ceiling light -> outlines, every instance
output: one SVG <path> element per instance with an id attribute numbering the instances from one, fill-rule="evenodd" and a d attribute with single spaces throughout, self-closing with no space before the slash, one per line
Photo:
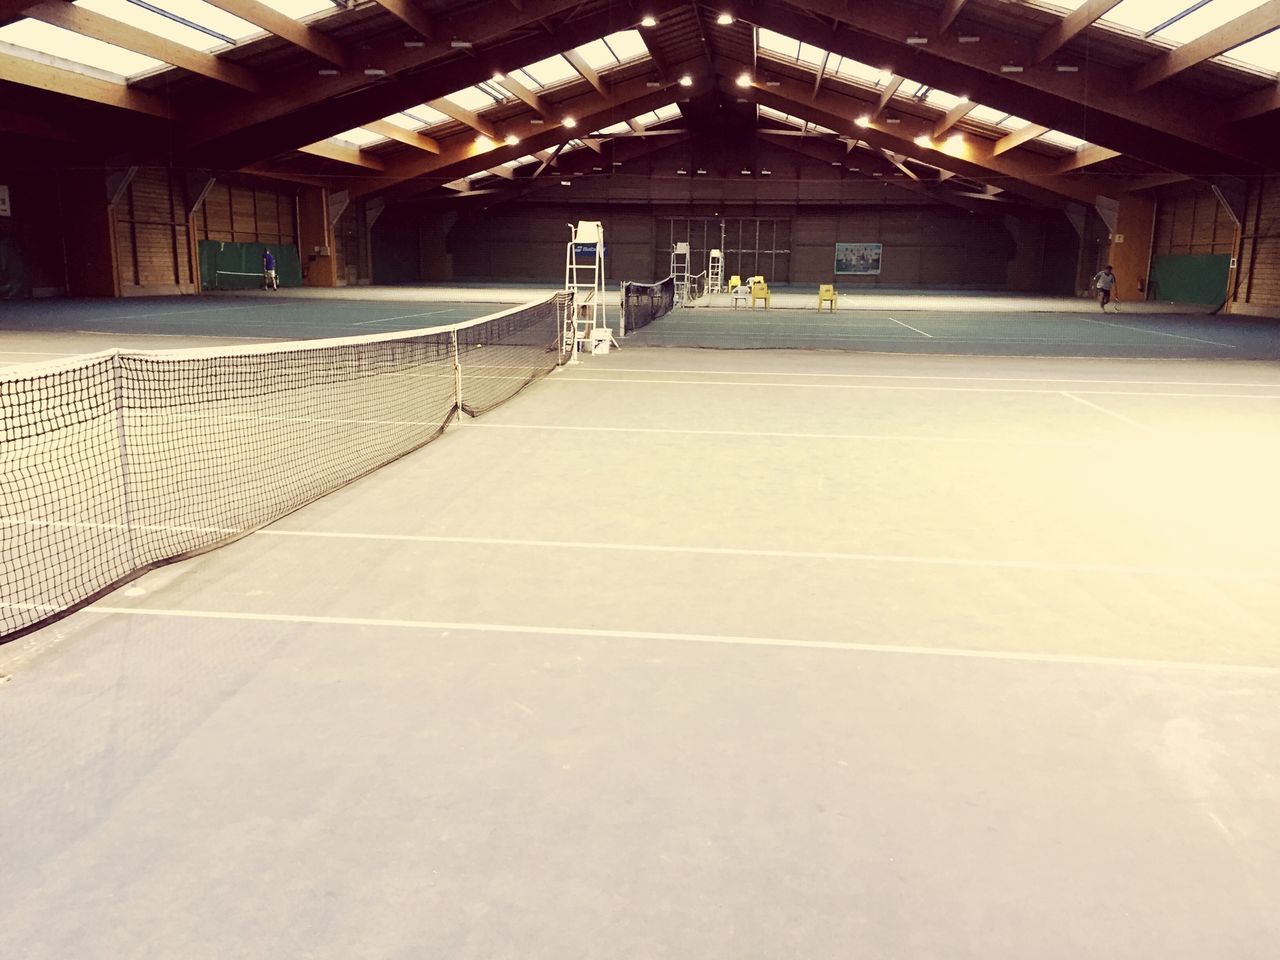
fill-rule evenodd
<path id="1" fill-rule="evenodd" d="M 912 37 L 907 37 L 905 42 L 909 45 L 925 45 L 929 42 L 927 37 L 920 36 L 910 36 Z"/>
<path id="2" fill-rule="evenodd" d="M 866 115 L 856 117 L 855 123 L 860 127 L 866 128 L 870 126 L 872 121 L 870 117 Z"/>
<path id="3" fill-rule="evenodd" d="M 544 119 L 540 117 L 530 118 L 529 123 L 536 125 L 541 125 L 545 123 Z"/>
<path id="4" fill-rule="evenodd" d="M 734 21 L 734 17 L 728 12 L 723 12 L 717 18 L 717 24 L 723 26 L 731 25 Z"/>
<path id="5" fill-rule="evenodd" d="M 655 17 L 651 15 L 644 15 L 639 24 L 644 27 L 653 27 L 657 25 L 657 21 Z"/>
<path id="6" fill-rule="evenodd" d="M 661 82 L 657 80 L 650 80 L 645 83 L 646 88 L 658 88 L 662 86 Z"/>
<path id="7" fill-rule="evenodd" d="M 879 85 L 888 85 L 894 78 L 893 72 L 888 68 L 883 68 L 878 80 Z"/>
<path id="8" fill-rule="evenodd" d="M 486 136 L 482 134 L 478 134 L 474 141 L 476 146 L 482 148 L 486 148 L 492 145 L 492 141 Z"/>
<path id="9" fill-rule="evenodd" d="M 922 134 L 913 139 L 918 146 L 929 148 L 933 147 L 933 141 L 928 135 Z"/>
<path id="10" fill-rule="evenodd" d="M 683 87 L 690 87 L 694 84 L 691 76 L 687 74 L 680 77 L 679 84 Z"/>
<path id="11" fill-rule="evenodd" d="M 747 176 L 751 175 L 751 169 L 744 168 L 740 170 L 740 175 Z"/>
<path id="12" fill-rule="evenodd" d="M 519 137 L 512 133 L 504 137 L 504 142 L 509 146 L 513 146 L 519 143 Z"/>
<path id="13" fill-rule="evenodd" d="M 562 123 L 565 128 L 572 129 L 576 127 L 577 123 L 575 118 L 571 116 L 567 116 L 563 118 Z"/>
<path id="14" fill-rule="evenodd" d="M 379 68 L 366 68 L 363 73 L 368 76 L 386 76 L 386 70 Z"/>
<path id="15" fill-rule="evenodd" d="M 967 44 L 980 42 L 980 36 L 974 35 L 958 35 L 958 43 Z"/>
<path id="16" fill-rule="evenodd" d="M 336 69 L 327 68 L 318 70 L 318 75 L 323 76 L 337 76 L 340 72 Z"/>
<path id="17" fill-rule="evenodd" d="M 751 75 L 743 71 L 737 78 L 736 82 L 737 86 L 745 88 L 751 85 Z"/>
<path id="18" fill-rule="evenodd" d="M 1075 73 L 1079 72 L 1079 66 L 1071 64 L 1057 64 L 1055 67 L 1056 71 L 1060 73 Z"/>
<path id="19" fill-rule="evenodd" d="M 762 168 L 760 172 L 762 176 L 767 176 L 771 175 L 771 170 Z"/>
<path id="20" fill-rule="evenodd" d="M 425 47 L 425 41 L 417 41 L 411 40 L 409 41 L 404 41 L 404 48 L 421 48 Z"/>
<path id="21" fill-rule="evenodd" d="M 764 82 L 767 87 L 777 87 L 781 86 L 781 81 L 777 79 L 769 79 Z"/>
<path id="22" fill-rule="evenodd" d="M 946 142 L 946 146 L 952 149 L 958 149 L 964 147 L 964 139 L 962 135 L 958 133 L 951 135 Z"/>
<path id="23" fill-rule="evenodd" d="M 687 170 L 683 168 L 679 168 L 676 172 L 678 176 L 679 175 L 687 175 Z"/>
<path id="24" fill-rule="evenodd" d="M 831 165 L 837 167 L 842 166 L 842 162 L 838 160 L 833 160 L 835 161 L 831 161 Z"/>
<path id="25" fill-rule="evenodd" d="M 699 167 L 696 171 L 697 174 L 702 175 L 706 175 L 707 169 Z"/>
<path id="26" fill-rule="evenodd" d="M 495 71 L 491 78 L 492 82 L 497 83 L 501 83 L 505 78 L 503 74 Z"/>
<path id="27" fill-rule="evenodd" d="M 561 180 L 559 185 L 567 187 L 570 186 L 572 181 L 568 180 Z"/>
<path id="28" fill-rule="evenodd" d="M 1019 65 L 1009 64 L 1005 64 L 1000 66 L 1000 72 L 1008 74 L 1024 72 L 1024 67 Z"/>
<path id="29" fill-rule="evenodd" d="M 470 49 L 474 46 L 471 42 L 459 40 L 452 40 L 450 43 L 450 47 L 454 49 Z"/>
<path id="30" fill-rule="evenodd" d="M 897 117 L 886 117 L 884 120 L 885 123 L 890 124 L 899 124 L 901 121 L 901 119 Z"/>

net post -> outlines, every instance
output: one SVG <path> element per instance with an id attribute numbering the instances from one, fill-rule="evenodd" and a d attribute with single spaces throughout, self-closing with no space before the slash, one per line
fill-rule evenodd
<path id="1" fill-rule="evenodd" d="M 453 352 L 454 366 L 455 400 L 457 411 L 457 421 L 460 425 L 463 421 L 463 396 L 462 375 L 457 330 L 451 330 L 451 343 Z"/>
<path id="2" fill-rule="evenodd" d="M 133 503 L 125 415 L 124 376 L 121 350 L 112 351 L 111 361 L 118 454 L 120 464 L 124 514 L 124 526 L 130 564 L 130 568 L 135 570 L 139 567 L 134 539 Z"/>

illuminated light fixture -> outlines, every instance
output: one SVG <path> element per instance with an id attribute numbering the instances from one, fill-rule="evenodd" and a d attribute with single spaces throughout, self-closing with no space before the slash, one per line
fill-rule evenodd
<path id="1" fill-rule="evenodd" d="M 603 170 L 604 169 L 600 166 L 593 166 L 593 171 L 602 172 Z"/>
<path id="2" fill-rule="evenodd" d="M 717 24 L 723 26 L 733 25 L 734 21 L 734 17 L 729 12 L 722 12 L 717 18 Z"/>
<path id="3" fill-rule="evenodd" d="M 961 35 L 957 38 L 959 43 L 965 44 L 972 43 L 977 43 L 981 40 L 980 36 L 974 35 Z"/>
<path id="4" fill-rule="evenodd" d="M 919 146 L 929 148 L 933 147 L 933 140 L 927 135 L 921 134 L 914 139 L 914 142 Z"/>
<path id="5" fill-rule="evenodd" d="M 424 41 L 412 41 L 404 41 L 404 48 L 422 48 L 426 46 Z"/>
<path id="6" fill-rule="evenodd" d="M 505 78 L 503 74 L 495 71 L 491 78 L 492 82 L 497 83 L 502 82 Z"/>
<path id="7" fill-rule="evenodd" d="M 870 126 L 872 122 L 870 117 L 866 115 L 856 117 L 855 123 L 860 127 L 865 128 Z"/>
<path id="8" fill-rule="evenodd" d="M 639 24 L 644 27 L 653 27 L 657 25 L 657 21 L 655 17 L 651 15 L 644 15 Z"/>
<path id="9" fill-rule="evenodd" d="M 693 84 L 693 80 L 691 76 L 687 74 L 684 75 L 679 78 L 679 85 L 683 87 L 691 87 Z"/>
<path id="10" fill-rule="evenodd" d="M 367 76 L 386 76 L 386 70 L 379 68 L 366 68 L 363 73 Z"/>
<path id="11" fill-rule="evenodd" d="M 645 83 L 646 88 L 658 88 L 662 86 L 661 82 L 656 80 L 650 80 Z"/>
<path id="12" fill-rule="evenodd" d="M 492 146 L 492 141 L 486 136 L 482 134 L 478 134 L 476 137 L 474 142 L 477 147 L 482 148 L 488 148 Z"/>
<path id="13" fill-rule="evenodd" d="M 519 143 L 519 137 L 512 133 L 505 136 L 504 143 L 509 146 L 513 146 Z"/>
<path id="14" fill-rule="evenodd" d="M 909 45 L 928 45 L 928 38 L 920 36 L 911 36 L 906 38 L 905 42 Z"/>
<path id="15" fill-rule="evenodd" d="M 536 117 L 529 120 L 530 123 L 536 125 L 541 125 L 545 123 L 544 118 Z"/>
<path id="16" fill-rule="evenodd" d="M 1068 64 L 1057 64 L 1054 69 L 1060 73 L 1078 73 L 1080 69 L 1078 65 Z"/>
<path id="17" fill-rule="evenodd" d="M 687 169 L 682 168 L 678 168 L 676 172 L 678 176 L 679 175 L 687 175 Z"/>
<path id="18" fill-rule="evenodd" d="M 762 176 L 767 176 L 771 175 L 771 170 L 762 168 L 760 172 Z"/>
<path id="19" fill-rule="evenodd" d="M 769 79 L 764 82 L 767 87 L 777 87 L 781 86 L 781 81 L 777 79 Z"/>
<path id="20" fill-rule="evenodd" d="M 571 185 L 572 181 L 568 180 L 561 180 L 559 185 L 567 187 Z"/>
<path id="21" fill-rule="evenodd" d="M 1005 64 L 1000 67 L 1000 73 L 1012 74 L 1024 72 L 1024 67 L 1020 65 L 1010 64 Z"/>
<path id="22" fill-rule="evenodd" d="M 318 70 L 318 75 L 323 76 L 337 76 L 340 72 L 336 69 L 327 68 Z"/>
<path id="23" fill-rule="evenodd" d="M 706 175 L 708 171 L 704 168 L 698 168 L 696 171 L 697 174 L 702 175 Z"/>
<path id="24" fill-rule="evenodd" d="M 747 176 L 751 175 L 751 169 L 744 168 L 740 170 L 740 175 Z"/>
<path id="25" fill-rule="evenodd" d="M 959 149 L 963 147 L 965 142 L 963 136 L 958 133 L 951 135 L 946 142 L 946 146 L 951 149 Z"/>
<path id="26" fill-rule="evenodd" d="M 743 72 L 737 77 L 736 82 L 737 86 L 744 88 L 751 86 L 751 78 L 750 74 Z"/>
<path id="27" fill-rule="evenodd" d="M 450 43 L 450 47 L 454 49 L 471 49 L 473 46 L 472 42 L 459 40 L 452 40 Z"/>
<path id="28" fill-rule="evenodd" d="M 881 172 L 874 172 L 873 175 L 875 177 L 882 177 L 885 175 Z"/>
<path id="29" fill-rule="evenodd" d="M 577 123 L 576 119 L 570 115 L 563 118 L 562 124 L 565 128 L 572 129 L 576 127 Z"/>
<path id="30" fill-rule="evenodd" d="M 612 164 L 614 166 L 621 166 L 623 162 L 619 161 L 613 161 Z"/>
<path id="31" fill-rule="evenodd" d="M 893 72 L 889 68 L 884 68 L 881 73 L 878 79 L 878 83 L 883 86 L 887 86 L 894 78 Z"/>
<path id="32" fill-rule="evenodd" d="M 834 160 L 836 161 L 831 161 L 831 165 L 834 166 L 838 166 L 836 167 L 842 166 L 842 162 L 838 160 Z"/>
<path id="33" fill-rule="evenodd" d="M 901 122 L 901 118 L 895 117 L 888 117 L 883 121 L 888 124 L 898 124 Z"/>

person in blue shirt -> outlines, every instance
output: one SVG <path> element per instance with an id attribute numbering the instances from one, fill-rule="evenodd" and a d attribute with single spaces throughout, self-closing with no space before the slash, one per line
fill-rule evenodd
<path id="1" fill-rule="evenodd" d="M 276 267 L 276 261 L 274 256 L 269 249 L 264 251 L 263 257 L 264 289 L 278 290 L 278 279 Z"/>

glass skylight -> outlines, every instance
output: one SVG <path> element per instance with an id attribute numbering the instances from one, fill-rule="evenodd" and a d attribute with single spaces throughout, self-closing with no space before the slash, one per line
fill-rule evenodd
<path id="1" fill-rule="evenodd" d="M 421 104 L 384 119 L 390 122 L 408 129 L 414 130 L 451 120 L 446 115 L 426 104 Z"/>
<path id="2" fill-rule="evenodd" d="M 1077 151 L 1088 145 L 1087 141 L 1059 131 L 1053 130 L 1049 130 L 1038 138 L 1052 144 L 1064 147 L 1071 150 Z"/>
<path id="3" fill-rule="evenodd" d="M 0 41 L 109 73 L 122 79 L 167 66 L 163 62 L 70 31 L 27 18 L 0 28 Z"/>
<path id="4" fill-rule="evenodd" d="M 444 99 L 466 110 L 479 112 L 496 105 L 497 99 L 485 90 L 478 87 L 473 86 L 448 94 Z"/>
<path id="5" fill-rule="evenodd" d="M 363 128 L 353 128 L 353 129 L 334 135 L 333 139 L 346 142 L 361 147 L 381 142 L 387 138 L 369 131 Z"/>
<path id="6" fill-rule="evenodd" d="M 598 135 L 610 136 L 629 133 L 631 129 L 626 122 L 620 122 L 599 129 L 594 132 Z"/>
<path id="7" fill-rule="evenodd" d="M 1260 69 L 1273 75 L 1280 75 L 1280 29 L 1226 52 L 1222 59 L 1237 61 Z"/>
<path id="8" fill-rule="evenodd" d="M 513 76 L 528 78 L 521 80 L 536 90 L 555 85 L 571 80 L 578 79 L 579 75 L 562 55 L 557 54 L 513 72 Z"/>
<path id="9" fill-rule="evenodd" d="M 141 29 L 160 37 L 196 50 L 207 51 L 224 46 L 228 40 L 238 42 L 247 38 L 263 34 L 262 29 L 204 3 L 176 0 L 163 3 L 157 0 L 152 5 L 207 28 L 210 32 L 203 32 L 125 0 L 76 0 L 74 5 Z M 204 16 L 208 11 L 214 16 Z"/>
<path id="10" fill-rule="evenodd" d="M 648 56 L 648 51 L 638 31 L 630 30 L 615 33 L 576 48 L 576 52 L 595 70 L 604 71 L 622 62 Z"/>
<path id="11" fill-rule="evenodd" d="M 873 86 L 881 86 L 893 76 L 888 72 L 848 57 L 843 57 L 833 66 L 829 61 L 828 68 L 828 75 L 834 74 L 841 78 L 860 82 Z"/>
<path id="12" fill-rule="evenodd" d="M 339 8 L 328 0 L 259 0 L 264 4 L 294 19 L 302 19 L 316 13 L 323 12 L 339 12 Z"/>

